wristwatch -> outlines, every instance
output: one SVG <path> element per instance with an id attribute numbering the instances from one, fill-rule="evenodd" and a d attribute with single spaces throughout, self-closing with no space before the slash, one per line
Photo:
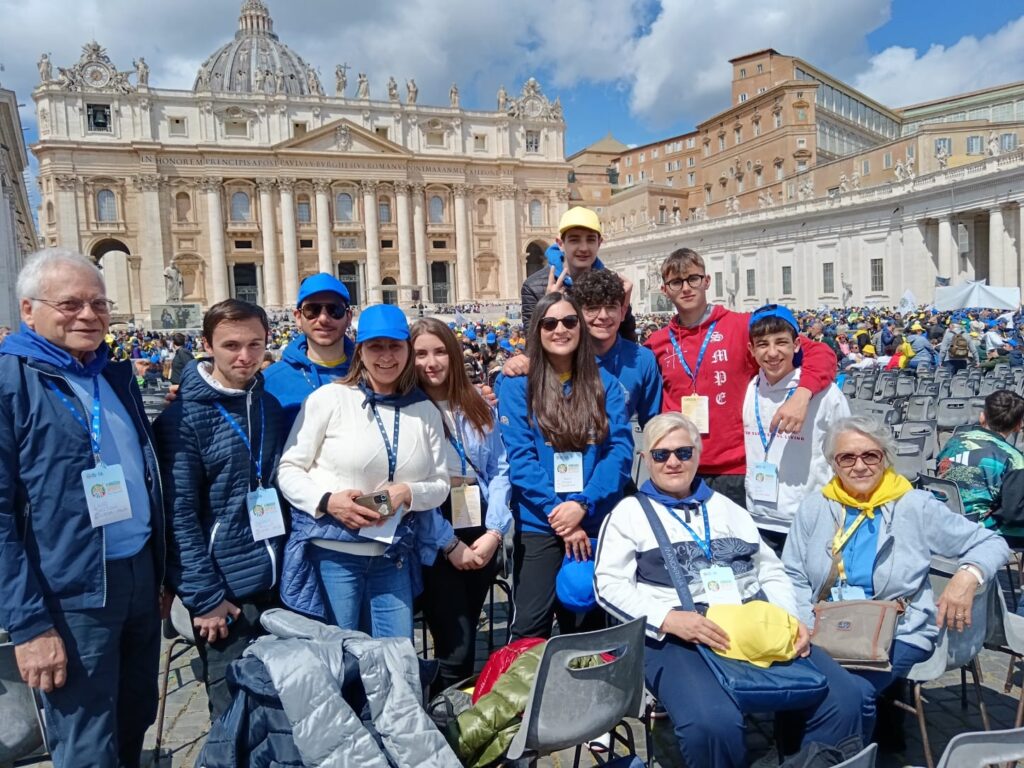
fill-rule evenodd
<path id="1" fill-rule="evenodd" d="M 963 564 L 958 567 L 958 571 L 966 571 L 972 574 L 977 579 L 979 587 L 983 586 L 985 582 L 984 576 L 980 568 L 973 564 Z"/>

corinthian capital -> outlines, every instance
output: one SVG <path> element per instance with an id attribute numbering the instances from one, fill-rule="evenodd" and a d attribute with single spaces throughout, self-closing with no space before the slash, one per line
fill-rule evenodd
<path id="1" fill-rule="evenodd" d="M 53 178 L 58 188 L 59 189 L 65 191 L 75 191 L 81 183 L 79 177 L 72 175 L 57 175 Z"/>
<path id="2" fill-rule="evenodd" d="M 141 175 L 133 177 L 133 184 L 136 189 L 140 191 L 153 191 L 158 189 L 163 179 L 158 175 Z"/>
<path id="3" fill-rule="evenodd" d="M 407 196 L 409 193 L 412 185 L 406 182 L 402 181 L 396 181 L 393 186 L 397 195 Z"/>
<path id="4" fill-rule="evenodd" d="M 272 193 L 276 185 L 276 179 L 269 177 L 260 177 L 256 179 L 257 186 L 260 192 Z"/>
<path id="5" fill-rule="evenodd" d="M 360 189 L 363 194 L 375 194 L 377 190 L 379 182 L 377 180 L 365 179 L 359 182 Z"/>
<path id="6" fill-rule="evenodd" d="M 292 192 L 297 181 L 296 177 L 280 177 L 276 179 L 276 183 L 280 191 L 285 192 Z"/>
<path id="7" fill-rule="evenodd" d="M 313 182 L 313 186 L 316 193 L 321 194 L 327 194 L 330 192 L 331 184 L 330 180 L 316 179 Z"/>
<path id="8" fill-rule="evenodd" d="M 205 192 L 218 192 L 222 188 L 223 182 L 223 177 L 207 176 L 197 179 L 197 185 L 199 189 Z"/>
<path id="9" fill-rule="evenodd" d="M 456 198 L 466 198 L 470 194 L 472 189 L 469 185 L 463 184 L 456 184 L 452 186 Z"/>

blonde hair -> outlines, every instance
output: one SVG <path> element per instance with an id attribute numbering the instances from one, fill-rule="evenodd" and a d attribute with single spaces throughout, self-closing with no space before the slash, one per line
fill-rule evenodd
<path id="1" fill-rule="evenodd" d="M 687 267 L 694 266 L 706 272 L 705 262 L 702 257 L 695 251 L 686 247 L 678 249 L 670 254 L 663 262 L 660 270 L 663 281 L 666 281 L 683 273 Z"/>
<path id="2" fill-rule="evenodd" d="M 693 443 L 695 455 L 700 455 L 702 448 L 702 442 L 700 433 L 696 425 L 688 418 L 677 412 L 668 412 L 654 417 L 647 423 L 643 433 L 643 448 L 645 452 L 650 450 L 669 434 L 679 430 L 685 431 Z"/>

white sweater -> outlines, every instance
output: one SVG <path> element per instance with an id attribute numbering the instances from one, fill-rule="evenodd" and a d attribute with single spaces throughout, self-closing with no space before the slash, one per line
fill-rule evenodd
<path id="1" fill-rule="evenodd" d="M 597 601 L 610 614 L 623 621 L 646 615 L 647 635 L 660 641 L 664 636 L 660 628 L 670 610 L 680 607 L 680 602 L 643 509 L 634 496 L 622 500 L 606 518 L 601 528 L 596 556 L 594 582 Z M 795 615 L 795 601 L 793 587 L 780 560 L 762 540 L 750 515 L 723 495 L 714 493 L 707 503 L 712 549 L 718 562 L 733 567 L 741 597 L 745 602 L 762 590 L 768 601 Z M 700 556 L 694 539 L 663 505 L 652 503 L 677 553 L 695 603 L 707 603 L 699 573 L 694 572 L 693 556 Z M 690 525 L 702 538 L 704 534 L 702 517 L 698 512 L 692 516 Z"/>
<path id="2" fill-rule="evenodd" d="M 353 488 L 367 494 L 388 482 L 388 454 L 372 410 L 362 406 L 365 396 L 359 389 L 333 382 L 316 390 L 304 402 L 286 443 L 278 471 L 278 485 L 285 498 L 297 508 L 319 518 L 317 507 L 324 494 Z M 399 416 L 399 437 L 394 481 L 408 484 L 411 490 L 410 511 L 430 510 L 442 504 L 449 491 L 449 479 L 445 462 L 443 429 L 440 411 L 431 401 L 426 400 L 401 408 Z M 394 408 L 381 405 L 378 410 L 389 441 L 393 440 Z M 353 547 L 366 549 L 366 554 L 377 554 L 383 545 L 345 543 L 337 549 L 353 552 Z"/>
<path id="3" fill-rule="evenodd" d="M 743 418 L 746 459 L 746 506 L 758 526 L 766 530 L 787 533 L 797 509 L 806 496 L 817 493 L 834 475 L 823 454 L 824 436 L 832 423 L 850 414 L 847 399 L 834 384 L 811 398 L 802 430 L 795 434 L 776 434 L 767 457 L 758 430 L 755 412 L 756 397 L 766 438 L 771 437 L 770 424 L 776 412 L 785 402 L 789 389 L 799 386 L 800 372 L 799 367 L 775 384 L 770 384 L 760 376 L 754 378 L 748 386 L 743 405 Z M 778 500 L 776 504 L 754 500 L 750 489 L 757 464 L 766 461 L 778 467 Z"/>

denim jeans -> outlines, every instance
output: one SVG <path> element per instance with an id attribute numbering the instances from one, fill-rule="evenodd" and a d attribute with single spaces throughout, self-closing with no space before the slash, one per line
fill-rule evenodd
<path id="1" fill-rule="evenodd" d="M 412 637 L 413 631 L 412 587 L 408 564 L 380 556 L 365 556 L 339 552 L 314 545 L 309 550 L 320 578 L 328 606 L 328 621 L 343 629 L 366 630 L 374 637 Z M 361 617 L 367 610 L 370 618 L 369 627 L 361 627 Z"/>

